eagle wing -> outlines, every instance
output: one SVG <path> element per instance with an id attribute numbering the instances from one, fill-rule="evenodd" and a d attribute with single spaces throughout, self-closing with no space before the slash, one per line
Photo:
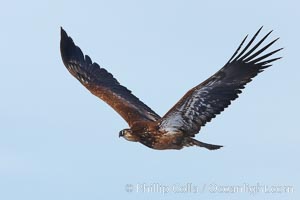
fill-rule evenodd
<path id="1" fill-rule="evenodd" d="M 220 114 L 224 109 L 230 105 L 231 101 L 235 100 L 247 83 L 251 81 L 255 76 L 266 68 L 270 66 L 272 62 L 281 58 L 266 59 L 282 49 L 278 49 L 267 54 L 263 54 L 267 48 L 268 48 L 280 38 L 276 39 L 265 46 L 258 50 L 257 49 L 270 34 L 273 31 L 271 31 L 250 49 L 249 48 L 256 38 L 262 28 L 262 26 L 245 47 L 240 52 L 240 50 L 248 35 L 246 36 L 233 55 L 225 65 L 225 66 L 212 76 L 200 84 L 188 91 L 161 119 L 159 125 L 159 129 L 164 132 L 175 132 L 182 131 L 190 136 L 193 136 L 200 131 L 201 126 L 203 126 L 218 114 Z"/>
<path id="2" fill-rule="evenodd" d="M 127 88 L 123 86 L 105 69 L 100 67 L 97 63 L 93 62 L 88 55 L 84 55 L 79 47 L 75 45 L 71 37 L 69 37 L 65 31 L 61 27 L 61 37 L 60 46 L 61 56 L 64 64 L 70 73 L 84 85 L 90 92 L 98 97 L 104 101 L 108 104 L 125 119 L 127 123 L 131 126 L 134 122 L 143 120 L 154 121 L 160 119 L 160 116 L 158 115 L 150 108 L 142 102 L 135 96 Z"/>

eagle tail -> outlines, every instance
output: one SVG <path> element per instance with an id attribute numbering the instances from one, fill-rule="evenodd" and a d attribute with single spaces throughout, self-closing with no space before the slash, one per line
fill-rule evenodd
<path id="1" fill-rule="evenodd" d="M 210 150 L 216 150 L 221 148 L 222 147 L 224 146 L 218 145 L 210 144 L 199 141 L 192 138 L 189 138 L 188 145 L 185 146 L 194 146 L 194 145 L 196 146 L 203 147 Z"/>

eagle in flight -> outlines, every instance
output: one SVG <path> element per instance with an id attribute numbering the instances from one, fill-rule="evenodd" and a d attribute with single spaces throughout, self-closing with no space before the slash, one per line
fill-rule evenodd
<path id="1" fill-rule="evenodd" d="M 248 35 L 243 40 L 235 52 L 225 65 L 220 70 L 203 82 L 191 89 L 162 117 L 161 117 L 135 96 L 125 87 L 121 85 L 113 75 L 93 61 L 88 55 L 84 55 L 80 48 L 75 45 L 71 37 L 61 27 L 61 37 L 60 46 L 61 56 L 64 64 L 70 73 L 93 94 L 103 100 L 122 116 L 130 127 L 119 132 L 119 137 L 124 137 L 127 141 L 139 142 L 148 147 L 159 150 L 170 149 L 182 149 L 183 147 L 196 146 L 203 147 L 212 150 L 218 149 L 222 147 L 221 145 L 208 144 L 194 139 L 195 135 L 199 132 L 201 127 L 203 126 L 218 114 L 219 114 L 235 100 L 247 83 L 251 81 L 255 76 L 281 57 L 271 58 L 269 57 L 283 49 L 281 48 L 265 54 L 265 51 L 280 38 L 276 39 L 264 46 L 261 45 L 271 33 L 271 31 L 257 42 L 255 41 L 262 28 L 262 26 L 242 49 L 242 47 Z"/>

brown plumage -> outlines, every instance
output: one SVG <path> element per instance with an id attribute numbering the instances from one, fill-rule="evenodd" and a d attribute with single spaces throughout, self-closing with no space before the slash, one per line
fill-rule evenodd
<path id="1" fill-rule="evenodd" d="M 157 114 L 150 108 L 133 95 L 130 90 L 123 86 L 107 71 L 91 60 L 89 56 L 83 54 L 79 47 L 75 45 L 71 37 L 61 28 L 61 40 L 60 47 L 62 59 L 64 64 L 70 73 L 76 78 L 92 93 L 107 103 L 126 120 L 130 128 L 120 131 L 119 136 L 123 137 L 129 141 L 139 142 L 151 148 L 160 150 L 167 149 L 180 149 L 186 146 L 195 146 L 204 147 L 210 150 L 218 149 L 223 146 L 204 143 L 194 139 L 195 134 L 197 134 L 204 125 L 230 105 L 231 101 L 237 98 L 246 84 L 252 80 L 255 76 L 266 68 L 270 66 L 272 62 L 280 58 L 280 57 L 269 59 L 269 57 L 282 49 L 281 48 L 266 54 L 262 54 L 269 47 L 278 40 L 278 38 L 269 43 L 265 46 L 258 50 L 258 48 L 270 34 L 272 30 L 258 42 L 254 46 L 253 43 L 262 28 L 260 28 L 246 46 L 241 51 L 241 48 L 248 36 L 246 36 L 236 51 L 223 68 L 203 82 L 190 90 L 162 117 Z"/>

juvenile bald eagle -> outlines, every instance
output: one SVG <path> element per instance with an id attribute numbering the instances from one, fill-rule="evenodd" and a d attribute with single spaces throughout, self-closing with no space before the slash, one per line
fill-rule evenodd
<path id="1" fill-rule="evenodd" d="M 130 128 L 120 131 L 119 137 L 123 137 L 129 141 L 139 142 L 151 148 L 160 150 L 169 149 L 181 149 L 186 146 L 197 146 L 206 148 L 210 150 L 218 149 L 223 146 L 218 145 L 208 144 L 194 139 L 195 135 L 200 131 L 201 126 L 203 126 L 230 105 L 231 101 L 235 100 L 249 81 L 266 68 L 271 66 L 271 63 L 282 57 L 268 58 L 283 48 L 278 49 L 269 53 L 264 53 L 278 38 L 259 49 L 258 48 L 265 40 L 270 35 L 271 31 L 255 44 L 253 43 L 258 35 L 262 28 L 260 28 L 244 48 L 241 49 L 248 36 L 246 36 L 228 62 L 217 72 L 205 81 L 191 89 L 162 117 L 157 114 L 135 96 L 127 88 L 123 86 L 106 70 L 90 59 L 89 55 L 84 55 L 79 47 L 75 45 L 71 37 L 61 28 L 61 37 L 60 46 L 61 56 L 64 64 L 70 73 L 77 79 L 92 93 L 107 103 L 126 120 Z"/>

